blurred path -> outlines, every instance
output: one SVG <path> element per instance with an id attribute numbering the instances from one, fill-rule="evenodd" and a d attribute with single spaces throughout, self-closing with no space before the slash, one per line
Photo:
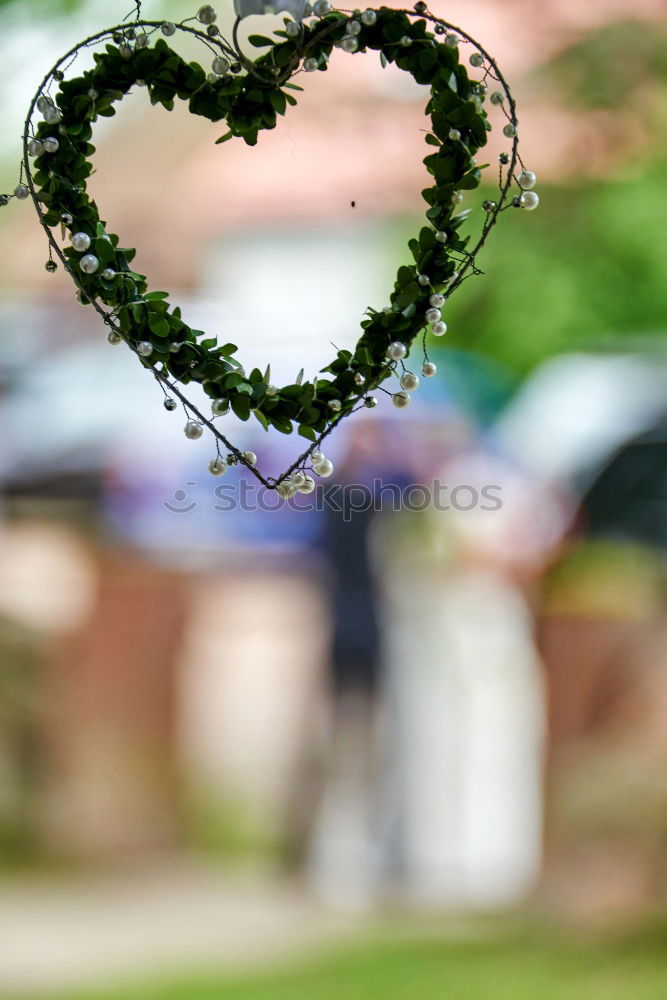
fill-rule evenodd
<path id="1" fill-rule="evenodd" d="M 309 945 L 323 943 L 349 932 L 358 916 L 329 912 L 286 883 L 249 880 L 210 871 L 171 867 L 160 870 L 129 871 L 120 875 L 80 879 L 55 878 L 0 884 L 0 997 L 6 998 L 98 986 L 108 978 L 149 974 L 162 976 L 194 965 L 212 967 L 241 965 L 274 959 Z"/>

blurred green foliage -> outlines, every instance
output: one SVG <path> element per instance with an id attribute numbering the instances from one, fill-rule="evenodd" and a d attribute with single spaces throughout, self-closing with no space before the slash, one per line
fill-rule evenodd
<path id="1" fill-rule="evenodd" d="M 449 329 L 446 346 L 476 350 L 522 376 L 548 357 L 560 352 L 613 344 L 616 349 L 631 349 L 640 337 L 644 347 L 647 335 L 667 334 L 667 284 L 664 277 L 667 258 L 667 194 L 664 169 L 659 163 L 634 177 L 603 183 L 584 183 L 556 188 L 540 186 L 541 204 L 537 212 L 529 214 L 509 209 L 480 260 L 486 276 L 470 279 L 446 311 Z"/>
<path id="2" fill-rule="evenodd" d="M 29 0 L 26 4 L 26 0 L 0 0 L 0 12 L 4 9 L 13 7 L 18 8 L 22 8 L 31 7 L 36 15 L 44 16 L 44 14 L 55 15 L 67 14 L 81 6 L 84 0 Z"/>
<path id="3" fill-rule="evenodd" d="M 653 88 L 657 81 L 667 82 L 667 27 L 651 21 L 633 20 L 619 20 L 606 25 L 559 53 L 535 75 L 535 80 L 557 93 L 562 101 L 585 107 L 626 111 L 638 96 L 644 102 L 647 88 Z M 644 112 L 650 109 L 644 103 Z"/>
<path id="4" fill-rule="evenodd" d="M 356 947 L 319 961 L 312 959 L 290 969 L 283 966 L 234 980 L 218 976 L 184 978 L 161 985 L 141 984 L 133 988 L 109 988 L 81 995 L 81 1000 L 381 1000 L 575 1000 L 663 1000 L 667 993 L 667 954 L 661 932 L 613 944 L 585 945 L 545 937 L 502 938 L 484 942 L 448 943 L 433 932 L 413 941 L 387 940 Z M 76 1000 L 70 991 L 66 1000 Z"/>
<path id="5" fill-rule="evenodd" d="M 644 137 L 640 144 L 619 149 L 607 180 L 570 181 L 558 186 L 538 185 L 541 202 L 538 212 L 507 211 L 479 261 L 486 274 L 483 279 L 472 279 L 447 309 L 447 348 L 472 349 L 505 366 L 508 374 L 521 377 L 550 356 L 565 351 L 611 347 L 616 350 L 632 350 L 652 337 L 656 350 L 667 333 L 667 142 L 667 28 L 652 22 L 618 21 L 591 33 L 560 53 L 536 73 L 532 83 L 550 99 L 568 107 L 576 115 L 580 109 L 602 113 L 593 127 L 604 128 L 605 116 L 612 112 L 615 128 L 636 140 L 638 130 Z M 586 174 L 585 126 L 579 151 L 582 177 Z M 577 162 L 572 162 L 572 177 L 577 177 Z"/>

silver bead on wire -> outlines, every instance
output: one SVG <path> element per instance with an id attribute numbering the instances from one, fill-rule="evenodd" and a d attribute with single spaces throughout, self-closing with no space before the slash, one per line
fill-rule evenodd
<path id="1" fill-rule="evenodd" d="M 210 473 L 215 476 L 221 476 L 226 472 L 227 466 L 224 460 L 219 456 L 218 456 L 209 462 L 208 467 Z"/>
<path id="2" fill-rule="evenodd" d="M 193 420 L 188 420 L 184 428 L 184 435 L 190 440 L 195 440 L 201 438 L 203 431 L 203 427 L 200 422 Z"/>
<path id="3" fill-rule="evenodd" d="M 99 269 L 99 260 L 94 254 L 85 254 L 80 261 L 80 267 L 83 272 L 88 275 L 93 274 Z"/>
<path id="4" fill-rule="evenodd" d="M 79 232 L 72 235 L 71 240 L 72 247 L 78 252 L 84 252 L 89 249 L 91 242 L 91 238 L 85 233 Z"/>
<path id="5" fill-rule="evenodd" d="M 203 25 L 209 25 L 213 23 L 217 20 L 217 13 L 214 7 L 210 5 L 204 5 L 198 9 L 197 18 Z"/>
<path id="6" fill-rule="evenodd" d="M 416 390 L 419 386 L 420 382 L 418 376 L 411 372 L 405 372 L 400 379 L 401 388 L 409 392 Z"/>
<path id="7" fill-rule="evenodd" d="M 401 342 L 395 341 L 388 346 L 386 353 L 387 358 L 391 360 L 401 360 L 407 356 L 407 348 L 405 344 Z"/>

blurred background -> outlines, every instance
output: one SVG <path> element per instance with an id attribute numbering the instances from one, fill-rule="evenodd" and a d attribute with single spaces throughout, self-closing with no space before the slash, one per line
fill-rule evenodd
<path id="1" fill-rule="evenodd" d="M 10 202 L 0 224 L 0 997 L 313 998 L 661 998 L 667 990 L 662 914 L 667 902 L 667 24 L 664 0 L 450 0 L 431 9 L 476 36 L 498 59 L 518 98 L 523 160 L 538 175 L 539 211 L 505 213 L 479 263 L 486 274 L 467 283 L 447 308 L 448 336 L 432 350 L 440 371 L 399 415 L 387 401 L 341 428 L 330 443 L 339 502 L 311 511 L 241 500 L 240 476 L 209 477 L 210 439 L 191 443 L 129 352 L 110 346 L 94 314 L 78 305 L 67 274 L 45 272 L 46 244 L 29 202 Z M 213 144 L 220 131 L 178 107 L 170 114 L 133 92 L 116 118 L 98 123 L 93 192 L 103 215 L 154 287 L 169 289 L 190 324 L 239 343 L 244 364 L 271 364 L 275 382 L 287 382 L 302 365 L 311 377 L 337 347 L 354 345 L 364 308 L 383 305 L 422 215 L 424 92 L 394 68 L 337 53 L 327 74 L 314 74 L 281 127 L 260 137 L 258 148 Z M 132 4 L 113 0 L 4 0 L 0 5 L 1 98 L 0 191 L 16 185 L 22 120 L 39 79 L 75 41 L 123 18 Z M 299 443 L 228 418 L 230 434 L 272 470 L 288 465 Z M 181 20 L 198 4 L 149 0 L 143 16 Z M 488 190 L 465 200 L 479 223 L 482 197 L 492 197 L 499 142 L 490 140 Z M 218 0 L 220 23 L 231 25 L 231 4 Z"/>

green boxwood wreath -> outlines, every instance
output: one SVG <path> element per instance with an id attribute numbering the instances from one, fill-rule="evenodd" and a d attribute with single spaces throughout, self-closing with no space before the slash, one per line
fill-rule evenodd
<path id="1" fill-rule="evenodd" d="M 104 305 L 130 347 L 149 340 L 154 352 L 142 364 L 184 385 L 199 381 L 210 399 L 227 401 L 232 411 L 244 421 L 253 413 L 263 426 L 289 434 L 296 424 L 301 435 L 315 442 L 338 420 L 359 405 L 368 391 L 392 374 L 395 365 L 385 355 L 390 342 L 398 340 L 409 346 L 425 329 L 430 294 L 453 290 L 463 277 L 451 281 L 468 242 L 458 232 L 466 213 L 456 214 L 455 192 L 478 187 L 481 171 L 472 158 L 485 143 L 489 126 L 478 84 L 470 80 L 457 48 L 432 32 L 428 20 L 404 11 L 380 8 L 374 25 L 360 24 L 357 52 L 379 51 L 383 63 L 393 63 L 431 90 L 426 110 L 432 129 L 425 135 L 429 150 L 424 162 L 435 183 L 423 191 L 428 224 L 408 243 L 413 263 L 399 268 L 391 298 L 391 311 L 368 308 L 354 353 L 341 350 L 314 383 L 286 385 L 270 396 L 264 374 L 257 367 L 247 375 L 235 357 L 235 344 L 220 344 L 185 323 L 178 308 L 170 308 L 167 292 L 149 292 L 145 277 L 131 269 L 136 250 L 120 247 L 118 237 L 109 233 L 86 189 L 95 147 L 91 143 L 93 121 L 116 114 L 114 105 L 138 82 L 145 83 L 151 102 L 172 110 L 176 98 L 189 102 L 191 112 L 227 126 L 218 143 L 236 136 L 253 146 L 262 130 L 275 128 L 279 116 L 296 103 L 291 77 L 306 57 L 317 59 L 323 71 L 334 46 L 344 37 L 351 16 L 336 10 L 304 27 L 296 40 L 279 31 L 273 39 L 252 37 L 253 44 L 268 46 L 249 73 L 235 73 L 213 80 L 200 64 L 187 62 L 161 38 L 142 48 L 124 44 L 115 28 L 117 42 L 94 54 L 95 66 L 78 77 L 61 81 L 55 101 L 63 116 L 59 126 L 40 121 L 34 134 L 39 140 L 57 134 L 59 149 L 38 156 L 28 177 L 44 226 L 57 227 L 65 219 L 69 233 L 84 232 L 92 238 L 89 251 L 101 261 L 97 273 L 86 275 L 80 270 L 81 255 L 70 246 L 58 250 L 79 287 L 82 300 Z M 145 31 L 159 29 L 160 22 L 138 22 Z M 117 273 L 111 281 L 101 277 L 107 267 Z M 425 273 L 431 281 L 425 286 L 416 279 Z M 365 379 L 362 389 L 354 379 L 358 373 Z M 341 404 L 338 413 L 329 405 L 335 399 Z M 180 29 L 200 34 L 196 29 L 179 25 Z M 512 120 L 515 108 L 509 94 Z"/>

